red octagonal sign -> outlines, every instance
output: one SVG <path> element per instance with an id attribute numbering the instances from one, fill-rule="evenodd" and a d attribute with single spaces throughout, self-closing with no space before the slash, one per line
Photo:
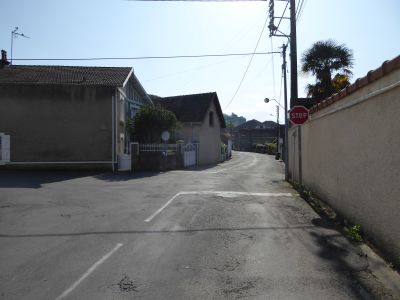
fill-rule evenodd
<path id="1" fill-rule="evenodd" d="M 309 115 L 309 111 L 306 107 L 302 106 L 294 106 L 289 112 L 289 118 L 292 124 L 296 125 L 300 125 L 304 123 L 308 120 Z"/>

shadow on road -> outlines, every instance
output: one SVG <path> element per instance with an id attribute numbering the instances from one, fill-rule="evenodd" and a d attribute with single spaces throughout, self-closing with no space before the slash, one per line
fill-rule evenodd
<path id="1" fill-rule="evenodd" d="M 43 184 L 55 183 L 65 181 L 87 177 L 91 177 L 108 182 L 117 182 L 126 181 L 155 176 L 162 174 L 162 172 L 111 172 L 89 171 L 8 171 L 0 171 L 0 188 L 24 188 L 37 189 L 41 188 Z"/>
<path id="2" fill-rule="evenodd" d="M 93 176 L 93 177 L 97 179 L 102 180 L 109 182 L 119 182 L 132 180 L 150 177 L 157 176 L 161 174 L 163 174 L 163 172 L 150 171 L 140 171 L 136 172 L 110 172 L 97 174 Z"/>
<path id="3" fill-rule="evenodd" d="M 92 176 L 99 172 L 75 171 L 13 171 L 0 171 L 0 188 L 31 188 L 36 189 L 41 188 L 43 184 L 59 182 L 85 177 Z"/>
<path id="4" fill-rule="evenodd" d="M 313 247 L 317 246 L 317 250 L 316 254 L 322 259 L 329 268 L 341 273 L 343 277 L 347 278 L 346 282 L 349 289 L 353 292 L 353 296 L 358 299 L 394 299 L 391 294 L 372 274 L 369 268 L 369 264 L 367 256 L 360 247 L 359 243 L 353 241 L 346 237 L 344 232 L 334 223 L 324 218 L 317 218 L 312 220 L 312 224 L 329 230 L 330 232 L 308 231 L 314 242 Z M 304 246 L 308 246 L 303 243 Z"/>

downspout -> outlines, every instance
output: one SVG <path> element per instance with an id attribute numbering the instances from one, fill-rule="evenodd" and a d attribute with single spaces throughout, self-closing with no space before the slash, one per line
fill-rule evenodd
<path id="1" fill-rule="evenodd" d="M 112 150 L 112 160 L 111 158 L 112 164 L 112 170 L 114 173 L 115 169 L 115 89 L 112 93 Z"/>

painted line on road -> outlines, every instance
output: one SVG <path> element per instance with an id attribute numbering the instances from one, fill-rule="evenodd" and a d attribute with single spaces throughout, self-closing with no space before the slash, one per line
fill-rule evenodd
<path id="1" fill-rule="evenodd" d="M 155 212 L 149 217 L 145 220 L 145 222 L 149 222 L 156 216 L 164 209 L 176 198 L 182 194 L 182 192 L 179 192 L 170 199 L 162 206 Z"/>
<path id="2" fill-rule="evenodd" d="M 59 296 L 54 300 L 58 300 L 63 299 L 69 294 L 84 280 L 98 267 L 103 263 L 114 253 L 121 247 L 124 245 L 122 243 L 118 243 L 112 250 L 105 255 L 93 265 L 75 282 Z"/>
<path id="3" fill-rule="evenodd" d="M 272 197 L 291 197 L 295 196 L 295 194 L 289 193 L 255 193 L 249 192 L 229 191 L 182 191 L 178 193 L 177 193 L 162 206 L 149 217 L 145 220 L 145 222 L 149 222 L 155 217 L 159 214 L 174 200 L 181 195 L 215 195 L 225 197 L 248 196 Z"/>

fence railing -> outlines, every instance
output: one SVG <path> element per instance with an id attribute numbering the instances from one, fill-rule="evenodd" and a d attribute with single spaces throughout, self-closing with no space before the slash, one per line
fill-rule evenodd
<path id="1" fill-rule="evenodd" d="M 139 144 L 139 151 L 142 152 L 153 152 L 172 151 L 177 151 L 178 149 L 178 145 L 176 144 Z"/>

